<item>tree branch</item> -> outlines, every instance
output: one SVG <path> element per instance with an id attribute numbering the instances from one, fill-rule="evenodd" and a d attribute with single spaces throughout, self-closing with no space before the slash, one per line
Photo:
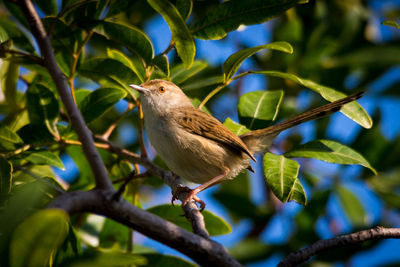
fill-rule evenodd
<path id="1" fill-rule="evenodd" d="M 307 260 L 311 257 L 325 250 L 340 246 L 361 243 L 370 240 L 376 240 L 390 238 L 400 238 L 400 228 L 386 228 L 379 226 L 374 228 L 353 233 L 345 235 L 338 236 L 333 238 L 324 240 L 320 240 L 316 242 L 310 246 L 299 250 L 290 254 L 283 260 L 279 263 L 278 267 L 283 267 L 296 266 L 303 262 Z"/>
<path id="2" fill-rule="evenodd" d="M 77 134 L 82 146 L 83 151 L 90 165 L 96 180 L 96 187 L 104 189 L 114 190 L 112 186 L 111 182 L 108 178 L 107 172 L 98 152 L 95 147 L 92 136 L 84 121 L 82 116 L 74 102 L 67 85 L 65 78 L 57 64 L 54 53 L 50 44 L 49 37 L 46 32 L 38 14 L 30 0 L 18 0 L 17 2 L 24 14 L 29 24 L 33 34 L 38 43 L 45 65 L 55 84 L 64 105 L 65 106 L 71 121 L 72 126 Z"/>
<path id="3" fill-rule="evenodd" d="M 223 246 L 211 240 L 203 238 L 187 231 L 159 217 L 140 209 L 121 199 L 117 201 L 112 199 L 113 193 L 107 190 L 95 189 L 91 191 L 79 191 L 69 192 L 59 196 L 50 204 L 49 208 L 59 208 L 64 210 L 71 214 L 79 212 L 90 212 L 102 215 L 112 219 L 136 230 L 147 236 L 181 252 L 194 260 L 198 263 L 205 266 L 241 266 L 226 250 Z"/>

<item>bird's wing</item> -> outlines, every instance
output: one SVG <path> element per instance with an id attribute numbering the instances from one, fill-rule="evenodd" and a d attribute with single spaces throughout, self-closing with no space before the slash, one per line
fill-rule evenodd
<path id="1" fill-rule="evenodd" d="M 232 148 L 236 150 L 241 151 L 247 154 L 251 159 L 256 160 L 242 140 L 231 131 L 219 121 L 210 115 L 200 110 L 193 107 L 183 108 L 173 110 L 177 116 L 173 116 L 177 121 L 180 126 L 189 132 L 212 140 Z"/>

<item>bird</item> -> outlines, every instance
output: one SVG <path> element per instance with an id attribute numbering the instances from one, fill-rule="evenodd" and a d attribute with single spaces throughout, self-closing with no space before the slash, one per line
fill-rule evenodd
<path id="1" fill-rule="evenodd" d="M 292 118 L 272 126 L 262 129 L 250 131 L 238 136 L 218 120 L 212 116 L 193 106 L 192 102 L 179 87 L 172 82 L 159 79 L 154 79 L 138 85 L 133 84 L 128 86 L 140 93 L 141 104 L 143 109 L 144 127 L 151 144 L 172 172 L 187 181 L 195 183 L 200 185 L 192 189 L 183 186 L 180 190 L 189 192 L 181 205 L 186 206 L 192 199 L 200 205 L 200 210 L 205 209 L 205 203 L 196 195 L 201 191 L 227 180 L 233 179 L 242 171 L 246 169 L 252 170 L 250 163 L 256 160 L 255 155 L 268 151 L 275 137 L 281 132 L 301 123 L 329 115 L 338 111 L 347 103 L 354 101 L 363 95 L 362 91 L 305 112 Z M 176 199 L 177 193 L 173 193 L 172 202 Z"/>

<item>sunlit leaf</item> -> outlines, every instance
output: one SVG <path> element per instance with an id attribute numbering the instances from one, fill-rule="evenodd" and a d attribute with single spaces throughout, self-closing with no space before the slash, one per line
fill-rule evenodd
<path id="1" fill-rule="evenodd" d="M 161 71 L 168 77 L 169 77 L 170 73 L 169 65 L 169 61 L 167 56 L 163 54 L 158 54 L 152 61 L 152 63 Z"/>
<path id="2" fill-rule="evenodd" d="M 193 0 L 177 0 L 176 2 L 176 6 L 181 16 L 184 21 L 187 21 L 192 11 L 193 5 Z"/>
<path id="3" fill-rule="evenodd" d="M 270 44 L 262 45 L 258 46 L 244 49 L 237 52 L 228 57 L 228 59 L 224 62 L 223 67 L 224 76 L 226 81 L 232 78 L 239 68 L 244 60 L 248 58 L 258 52 L 264 49 L 270 49 L 284 52 L 289 53 L 293 53 L 293 48 L 289 43 L 285 42 L 275 42 Z"/>
<path id="4" fill-rule="evenodd" d="M 19 267 L 32 266 L 48 266 L 50 262 L 50 258 L 52 254 L 63 242 L 68 232 L 68 214 L 64 211 L 60 209 L 45 209 L 37 212 L 20 224 L 14 233 L 11 245 L 11 266 Z"/>
<path id="5" fill-rule="evenodd" d="M 239 0 L 233 0 L 229 1 L 226 1 L 220 4 L 214 9 L 207 13 L 205 17 L 199 19 L 197 22 L 190 26 L 190 28 L 193 33 L 195 38 L 204 39 L 220 39 L 227 35 L 230 31 L 236 30 L 241 25 L 249 25 L 258 24 L 266 21 L 294 6 L 300 1 L 298 0 L 286 0 L 282 1 L 270 0 L 249 0 L 245 1 Z"/>
<path id="6" fill-rule="evenodd" d="M 267 121 L 271 121 L 275 119 L 278 113 L 281 102 L 284 94 L 282 90 L 276 90 L 272 91 L 255 91 L 247 93 L 241 96 L 238 105 L 238 109 L 241 121 L 243 121 L 249 129 L 254 129 L 257 120 Z"/>
<path id="7" fill-rule="evenodd" d="M 400 25 L 395 21 L 391 20 L 387 20 L 383 22 L 382 21 L 382 25 L 384 25 L 394 27 L 398 29 L 400 29 Z"/>
<path id="8" fill-rule="evenodd" d="M 206 68 L 208 64 L 206 61 L 196 60 L 189 69 L 185 69 L 184 65 L 182 64 L 177 65 L 172 68 L 171 73 L 171 80 L 176 84 L 180 84 L 188 79 L 201 71 Z"/>
<path id="9" fill-rule="evenodd" d="M 172 34 L 172 38 L 175 43 L 176 50 L 186 68 L 190 68 L 193 63 L 195 57 L 196 49 L 194 41 L 192 36 L 184 21 L 181 16 L 179 12 L 174 5 L 167 0 L 147 0 L 150 5 L 159 13 L 160 13 L 168 24 Z"/>
<path id="10" fill-rule="evenodd" d="M 177 208 L 170 205 L 164 204 L 166 205 L 161 205 L 149 208 L 148 211 L 169 221 L 174 223 L 179 226 L 189 231 L 193 231 L 191 225 L 186 218 L 182 215 L 182 210 Z M 211 236 L 222 235 L 230 233 L 232 229 L 230 225 L 226 221 L 210 212 L 207 210 L 205 210 L 201 213 L 204 217 L 205 225 L 207 230 Z"/>
<path id="11" fill-rule="evenodd" d="M 245 126 L 235 122 L 231 119 L 228 117 L 223 124 L 234 133 L 239 136 L 245 133 L 251 131 Z"/>
<path id="12" fill-rule="evenodd" d="M 15 108 L 18 104 L 16 100 L 17 90 L 17 82 L 19 78 L 19 65 L 11 61 L 4 60 L 0 60 L 0 91 L 4 92 L 5 99 L 2 99 L 1 103 L 4 100 L 5 104 L 9 105 L 13 108 Z"/>
<path id="13" fill-rule="evenodd" d="M 3 195 L 10 193 L 12 184 L 12 176 L 13 168 L 11 163 L 2 157 L 0 157 L 0 196 Z"/>
<path id="14" fill-rule="evenodd" d="M 300 204 L 305 206 L 307 203 L 307 199 L 305 191 L 299 179 L 300 178 L 297 178 L 294 184 L 292 193 L 289 198 L 288 201 L 292 201 L 292 200 Z"/>
<path id="15" fill-rule="evenodd" d="M 285 154 L 286 157 L 300 157 L 313 158 L 321 160 L 332 163 L 345 164 L 358 164 L 370 169 L 370 170 L 376 174 L 376 171 L 363 156 L 354 150 L 349 147 L 339 143 L 339 142 L 328 140 L 314 140 L 303 145 Z"/>
<path id="16" fill-rule="evenodd" d="M 216 75 L 218 76 L 214 76 L 202 78 L 198 80 L 191 81 L 182 85 L 182 89 L 186 91 L 199 89 L 204 88 L 210 86 L 221 84 L 224 82 L 224 79 L 222 75 Z"/>
<path id="17" fill-rule="evenodd" d="M 267 152 L 264 156 L 263 160 L 264 172 L 265 177 L 266 181 L 277 198 L 283 202 L 290 200 L 294 200 L 300 203 L 304 203 L 305 196 L 301 195 L 304 194 L 304 190 L 295 183 L 298 178 L 299 164 L 295 161 L 287 158 L 282 155 L 277 155 Z M 295 194 L 292 193 L 296 190 Z"/>
<path id="18" fill-rule="evenodd" d="M 332 102 L 339 99 L 346 97 L 345 94 L 334 89 L 316 83 L 310 80 L 304 79 L 297 76 L 293 74 L 276 71 L 250 71 L 245 73 L 237 75 L 236 77 L 241 77 L 245 75 L 252 74 L 262 74 L 291 80 L 292 81 L 310 89 L 318 93 L 325 99 Z M 341 110 L 342 113 L 363 127 L 368 129 L 372 127 L 372 120 L 366 111 L 356 102 L 353 102 L 345 105 Z"/>
<path id="19" fill-rule="evenodd" d="M 13 143 L 13 144 L 17 143 L 21 143 L 23 142 L 21 138 L 15 133 L 10 129 L 7 127 L 5 126 L 0 128 L 0 141 L 4 142 Z"/>
<path id="20" fill-rule="evenodd" d="M 111 58 L 119 61 L 129 68 L 136 74 L 140 81 L 140 82 L 144 82 L 146 74 L 145 66 L 143 66 L 143 63 L 138 61 L 139 62 L 133 62 L 131 58 L 129 58 L 119 51 L 114 49 L 107 49 L 107 56 Z"/>
<path id="21" fill-rule="evenodd" d="M 51 165 L 63 170 L 65 169 L 63 163 L 59 157 L 59 156 L 49 151 L 36 151 L 38 152 L 33 152 L 28 155 L 25 159 L 35 164 L 42 165 Z"/>
<path id="22" fill-rule="evenodd" d="M 83 116 L 86 122 L 89 123 L 102 115 L 109 109 L 113 106 L 120 100 L 128 94 L 126 92 L 120 89 L 112 88 L 101 88 L 94 91 L 84 98 L 80 104 L 80 108 Z"/>
<path id="23" fill-rule="evenodd" d="M 340 202 L 341 205 L 352 224 L 359 227 L 366 225 L 367 221 L 367 215 L 365 210 L 357 196 L 351 191 L 342 186 L 338 186 L 336 189 Z"/>
<path id="24" fill-rule="evenodd" d="M 143 58 L 146 62 L 150 62 L 153 56 L 153 47 L 151 42 L 147 36 L 143 32 L 136 28 L 130 25 L 123 24 L 110 21 L 103 21 L 98 23 L 98 24 L 94 29 L 95 32 L 105 36 L 110 39 L 114 41 L 118 42 L 126 47 L 131 51 L 136 53 L 139 56 Z"/>

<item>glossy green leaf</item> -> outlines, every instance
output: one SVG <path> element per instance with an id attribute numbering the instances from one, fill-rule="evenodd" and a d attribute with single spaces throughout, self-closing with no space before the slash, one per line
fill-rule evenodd
<path id="1" fill-rule="evenodd" d="M 282 155 L 277 155 L 267 152 L 264 156 L 263 161 L 264 173 L 267 183 L 270 187 L 275 196 L 284 203 L 289 200 L 295 200 L 300 203 L 304 202 L 305 196 L 301 196 L 299 195 L 304 194 L 304 190 L 302 191 L 295 181 L 299 179 L 298 178 L 299 164 L 295 161 L 287 158 Z M 294 194 L 294 190 L 297 192 Z"/>
<path id="2" fill-rule="evenodd" d="M 238 123 L 237 123 L 228 117 L 223 124 L 234 133 L 238 136 L 239 136 L 245 133 L 250 131 L 247 127 Z"/>
<path id="3" fill-rule="evenodd" d="M 383 22 L 382 21 L 382 25 L 384 25 L 394 27 L 398 29 L 400 29 L 400 25 L 395 21 L 391 20 L 387 20 Z"/>
<path id="4" fill-rule="evenodd" d="M 54 92 L 49 89 L 49 88 L 42 84 L 32 84 L 28 89 L 27 94 L 27 103 L 28 113 L 30 120 L 31 124 L 45 124 L 48 130 L 55 135 L 58 135 L 58 131 L 55 125 L 59 112 L 59 104 Z"/>
<path id="5" fill-rule="evenodd" d="M 161 254 L 155 253 L 140 253 L 142 254 L 138 254 L 143 257 L 147 260 L 147 265 L 145 266 L 155 266 L 176 267 L 193 267 L 198 266 L 195 264 L 190 262 L 183 259 L 182 258 L 170 255 Z"/>
<path id="6" fill-rule="evenodd" d="M 224 62 L 223 66 L 223 70 L 224 76 L 226 81 L 230 80 L 237 71 L 245 59 L 246 59 L 258 52 L 264 49 L 270 49 L 284 52 L 289 53 L 293 53 L 293 48 L 289 43 L 285 42 L 273 42 L 273 43 L 262 45 L 241 50 L 235 53 L 228 57 L 228 59 Z"/>
<path id="7" fill-rule="evenodd" d="M 185 22 L 187 21 L 192 11 L 193 5 L 193 0 L 177 0 L 176 3 L 176 7 L 178 10 L 182 18 Z"/>
<path id="8" fill-rule="evenodd" d="M 0 141 L 4 142 L 13 143 L 11 144 L 21 143 L 23 142 L 19 135 L 14 132 L 9 128 L 5 126 L 0 128 Z"/>
<path id="9" fill-rule="evenodd" d="M 0 157 L 0 195 L 5 195 L 10 193 L 12 185 L 12 176 L 13 168 L 11 163 L 2 157 Z"/>
<path id="10" fill-rule="evenodd" d="M 185 69 L 185 68 L 183 64 L 176 65 L 176 66 L 172 68 L 171 73 L 171 81 L 178 85 L 195 75 L 204 69 L 209 65 L 206 61 L 196 60 L 189 69 Z"/>
<path id="11" fill-rule="evenodd" d="M 17 106 L 16 96 L 17 94 L 17 82 L 19 78 L 19 65 L 11 61 L 4 60 L 0 60 L 0 91 L 4 92 L 5 99 L 3 99 L 4 103 L 14 108 Z"/>
<path id="12" fill-rule="evenodd" d="M 321 160 L 332 163 L 345 164 L 356 164 L 361 165 L 369 169 L 376 174 L 376 171 L 364 157 L 353 149 L 338 142 L 329 140 L 314 140 L 303 145 L 285 154 L 286 157 L 298 157 L 313 158 Z"/>
<path id="13" fill-rule="evenodd" d="M 107 49 L 107 55 L 108 57 L 119 61 L 129 68 L 136 74 L 139 79 L 141 83 L 144 82 L 146 76 L 146 72 L 145 67 L 142 62 L 141 63 L 138 59 L 135 63 L 131 58 L 129 58 L 119 51 L 114 49 Z"/>
<path id="14" fill-rule="evenodd" d="M 157 12 L 161 14 L 169 26 L 172 34 L 172 38 L 175 43 L 176 50 L 184 65 L 186 69 L 190 68 L 193 63 L 195 57 L 196 49 L 194 41 L 192 36 L 190 32 L 176 7 L 172 3 L 167 0 L 146 0 Z"/>
<path id="15" fill-rule="evenodd" d="M 268 121 L 275 120 L 279 110 L 279 108 L 283 98 L 283 94 L 284 94 L 282 90 L 276 90 L 272 91 L 255 91 L 244 94 L 241 96 L 238 104 L 238 108 L 239 114 L 241 118 L 249 129 L 254 129 L 255 124 L 257 120 Z"/>
<path id="16" fill-rule="evenodd" d="M 216 85 L 221 84 L 224 82 L 224 79 L 222 75 L 216 75 L 218 76 L 205 77 L 198 80 L 195 80 L 188 83 L 184 83 L 186 84 L 182 85 L 182 89 L 185 91 L 201 89 L 207 87 Z"/>
<path id="17" fill-rule="evenodd" d="M 292 194 L 289 197 L 288 201 L 292 201 L 292 200 L 302 205 L 307 205 L 307 199 L 305 191 L 298 177 L 295 181 L 293 188 Z"/>
<path id="18" fill-rule="evenodd" d="M 262 23 L 282 13 L 286 10 L 296 5 L 300 0 L 285 0 L 281 1 L 271 0 L 249 0 L 245 1 L 239 0 L 232 0 L 230 1 L 226 1 L 220 4 L 215 8 L 206 14 L 205 17 L 199 19 L 198 21 L 189 27 L 193 33 L 195 38 L 204 39 L 220 39 L 226 36 L 230 31 L 234 31 L 241 25 L 250 25 Z"/>
<path id="19" fill-rule="evenodd" d="M 365 210 L 357 196 L 351 191 L 341 186 L 339 186 L 336 188 L 340 203 L 345 212 L 352 224 L 358 227 L 365 226 L 367 223 L 367 215 Z"/>
<path id="20" fill-rule="evenodd" d="M 118 101 L 124 98 L 127 94 L 126 92 L 120 89 L 112 88 L 101 88 L 94 91 L 84 98 L 80 104 L 80 108 L 83 116 L 86 122 L 89 123 L 96 119 L 102 115 L 108 110 L 114 106 Z"/>
<path id="21" fill-rule="evenodd" d="M 130 25 L 123 24 L 110 21 L 103 21 L 98 23 L 94 29 L 95 32 L 121 44 L 144 59 L 146 62 L 150 62 L 153 56 L 153 47 L 151 42 L 147 36 L 143 32 L 136 28 Z"/>
<path id="22" fill-rule="evenodd" d="M 123 89 L 129 92 L 129 84 L 140 84 L 140 80 L 135 73 L 128 67 L 124 64 L 117 60 L 109 58 L 93 58 L 84 62 L 80 67 L 78 71 L 81 75 L 89 78 L 100 84 L 105 87 L 115 87 Z"/>
<path id="23" fill-rule="evenodd" d="M 318 93 L 325 99 L 332 102 L 333 101 L 346 97 L 345 94 L 334 89 L 316 83 L 310 80 L 301 78 L 293 74 L 276 71 L 252 71 L 237 75 L 236 77 L 241 77 L 245 75 L 252 74 L 262 74 L 291 80 L 292 81 L 310 89 Z M 366 111 L 356 102 L 353 102 L 345 105 L 341 110 L 342 113 L 363 127 L 368 129 L 372 127 L 372 120 Z"/>
<path id="24" fill-rule="evenodd" d="M 148 211 L 158 216 L 176 224 L 177 225 L 189 231 L 193 231 L 191 225 L 183 215 L 182 217 L 182 210 L 178 208 L 171 205 L 163 204 L 165 205 L 161 205 L 149 208 Z M 230 225 L 225 221 L 221 218 L 206 210 L 201 213 L 204 217 L 205 225 L 207 230 L 211 236 L 222 235 L 230 233 L 232 229 Z"/>
<path id="25" fill-rule="evenodd" d="M 169 61 L 167 56 L 163 54 L 160 54 L 153 58 L 152 62 L 156 67 L 158 69 L 161 71 L 168 77 L 170 76 L 170 72 Z"/>
<path id="26" fill-rule="evenodd" d="M 45 209 L 37 212 L 22 222 L 15 231 L 13 237 L 11 244 L 11 266 L 17 267 L 42 266 L 46 266 L 50 265 L 50 258 L 54 252 L 63 242 L 68 232 L 68 214 L 64 211 L 60 209 Z"/>
<path id="27" fill-rule="evenodd" d="M 47 15 L 55 15 L 58 13 L 57 2 L 56 0 L 34 0 L 34 1 L 41 10 Z"/>
<path id="28" fill-rule="evenodd" d="M 42 165 L 51 165 L 63 170 L 65 169 L 63 163 L 59 157 L 59 156 L 49 151 L 36 151 L 38 152 L 33 152 L 28 155 L 25 159 L 35 164 Z"/>

